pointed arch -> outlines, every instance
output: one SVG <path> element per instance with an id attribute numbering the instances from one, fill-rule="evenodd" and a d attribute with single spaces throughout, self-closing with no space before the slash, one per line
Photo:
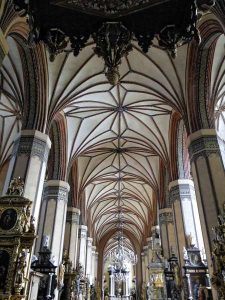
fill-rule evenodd
<path id="1" fill-rule="evenodd" d="M 210 95 L 209 92 L 210 82 L 212 67 L 212 59 L 214 55 L 215 45 L 218 38 L 223 32 L 222 28 L 220 24 L 217 20 L 212 19 L 208 19 L 201 24 L 199 28 L 200 33 L 202 38 L 200 45 L 198 45 L 193 41 L 189 46 L 188 52 L 187 67 L 187 89 L 189 120 L 189 124 L 185 124 L 186 126 L 188 135 L 192 132 L 196 131 L 203 128 L 211 128 L 212 124 L 210 120 L 208 108 L 208 104 Z"/>

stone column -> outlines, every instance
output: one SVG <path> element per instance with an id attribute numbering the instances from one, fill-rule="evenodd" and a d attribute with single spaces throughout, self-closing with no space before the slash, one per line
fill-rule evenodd
<path id="1" fill-rule="evenodd" d="M 96 261 L 95 263 L 96 259 L 96 246 L 92 246 L 92 252 L 91 267 L 91 283 L 89 283 L 94 285 L 95 283 L 95 269 Z"/>
<path id="2" fill-rule="evenodd" d="M 161 237 L 163 252 L 164 257 L 168 259 L 169 258 L 171 257 L 173 251 L 177 256 L 176 250 L 176 246 L 175 231 L 174 226 L 173 213 L 171 208 L 165 208 L 159 210 L 159 219 L 160 227 Z"/>
<path id="3" fill-rule="evenodd" d="M 123 296 L 124 298 L 128 298 L 129 296 L 129 272 L 126 272 L 126 276 L 124 281 L 123 282 Z"/>
<path id="4" fill-rule="evenodd" d="M 78 234 L 79 239 L 79 243 L 78 245 L 79 249 L 78 253 L 79 252 L 78 256 L 79 258 L 79 262 L 83 267 L 85 272 L 86 268 L 86 259 L 87 237 L 87 226 L 83 225 L 80 225 L 79 228 L 79 236 Z"/>
<path id="5" fill-rule="evenodd" d="M 148 255 L 148 263 L 150 263 L 152 258 L 152 237 L 149 237 L 146 239 L 147 243 L 147 248 L 148 250 L 147 249 Z M 150 273 L 148 268 L 148 278 L 150 278 Z"/>
<path id="6" fill-rule="evenodd" d="M 92 264 L 92 245 L 93 239 L 89 237 L 87 239 L 87 248 L 86 252 L 87 250 L 86 261 L 86 275 L 90 281 L 91 282 Z"/>
<path id="7" fill-rule="evenodd" d="M 143 251 L 141 254 L 142 271 L 143 283 L 145 282 L 146 284 L 146 271 L 145 268 L 146 270 L 145 261 L 145 255 Z"/>
<path id="8" fill-rule="evenodd" d="M 146 285 L 149 281 L 149 272 L 148 267 L 149 263 L 148 256 L 148 246 L 144 246 L 143 248 L 145 264 L 145 271 Z"/>
<path id="9" fill-rule="evenodd" d="M 1 68 L 4 57 L 8 54 L 9 50 L 9 48 L 5 37 L 0 27 L 0 66 Z M 0 6 L 0 16 L 2 15 L 1 8 Z"/>
<path id="10" fill-rule="evenodd" d="M 94 269 L 95 271 L 94 270 L 95 274 L 94 272 L 95 276 L 96 280 L 97 280 L 98 274 L 98 254 L 99 256 L 98 252 L 95 252 L 95 265 Z"/>
<path id="11" fill-rule="evenodd" d="M 145 240 L 147 241 L 148 253 L 148 260 L 150 263 L 152 256 L 152 237 L 149 237 Z"/>
<path id="12" fill-rule="evenodd" d="M 72 207 L 68 207 L 67 209 L 66 226 L 65 230 L 64 247 L 68 252 L 69 258 L 70 259 L 72 263 L 72 267 L 76 268 L 78 249 L 78 237 L 80 210 L 76 208 Z"/>
<path id="13" fill-rule="evenodd" d="M 7 175 L 3 192 L 3 194 L 6 193 L 10 182 L 12 178 L 20 176 L 24 181 L 24 192 L 23 196 L 29 199 L 33 202 L 32 211 L 32 215 L 35 217 L 36 223 L 39 218 L 39 214 L 42 194 L 47 162 L 49 151 L 51 144 L 50 140 L 48 136 L 38 131 L 34 130 L 23 130 L 19 136 L 15 140 Z"/>
<path id="14" fill-rule="evenodd" d="M 110 268 L 109 271 L 109 298 L 113 299 L 115 296 L 115 282 L 114 277 L 113 268 Z"/>
<path id="15" fill-rule="evenodd" d="M 67 204 L 69 188 L 69 184 L 66 182 L 58 180 L 50 180 L 45 183 L 42 203 L 41 208 L 41 212 L 39 222 L 39 226 L 38 230 L 39 234 L 39 238 L 37 242 L 36 249 L 39 251 L 41 244 L 41 237 L 45 236 L 49 236 L 49 247 L 51 251 L 55 261 L 55 265 L 60 265 L 62 261 L 63 247 L 64 235 L 65 229 L 67 208 Z"/>
<path id="16" fill-rule="evenodd" d="M 196 245 L 201 251 L 204 247 L 203 240 L 201 229 L 196 199 L 195 196 L 194 185 L 192 180 L 184 179 L 180 179 L 175 181 L 174 181 L 169 184 L 169 190 L 170 192 L 169 199 L 173 209 L 174 217 L 175 229 L 177 241 L 178 255 L 179 260 L 182 266 L 184 262 L 183 257 L 183 253 L 184 247 L 191 246 L 187 244 L 187 236 L 191 236 L 192 240 L 192 244 Z"/>
<path id="17" fill-rule="evenodd" d="M 222 211 L 223 204 L 225 200 L 225 174 L 215 129 L 203 129 L 189 135 L 188 140 L 188 146 L 192 173 L 195 186 L 196 195 L 200 218 L 205 247 L 208 262 L 209 274 L 213 272 L 211 259 L 213 235 L 212 229 L 217 223 L 217 217 Z"/>

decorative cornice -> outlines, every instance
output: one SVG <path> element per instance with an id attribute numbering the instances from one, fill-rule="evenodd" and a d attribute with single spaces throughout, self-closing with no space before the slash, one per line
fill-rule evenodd
<path id="1" fill-rule="evenodd" d="M 215 131 L 216 130 L 201 130 L 192 134 L 188 137 L 188 144 L 189 154 L 191 162 L 196 159 L 200 157 L 207 157 L 212 154 L 215 153 L 220 153 L 219 145 Z"/>

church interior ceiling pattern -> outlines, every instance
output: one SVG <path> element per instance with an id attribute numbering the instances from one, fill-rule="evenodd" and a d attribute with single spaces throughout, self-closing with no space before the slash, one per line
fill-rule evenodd
<path id="1" fill-rule="evenodd" d="M 143 53 L 136 41 L 132 41 L 133 49 L 128 56 L 123 58 L 120 70 L 121 77 L 118 85 L 114 86 L 110 85 L 104 75 L 104 62 L 93 53 L 93 41 L 89 39 L 87 45 L 81 52 L 78 58 L 69 53 L 64 52 L 58 55 L 52 63 L 46 50 L 44 58 L 48 74 L 45 84 L 47 88 L 43 91 L 41 107 L 42 118 L 46 120 L 43 132 L 47 133 L 51 131 L 52 124 L 59 114 L 65 116 L 66 136 L 62 138 L 66 145 L 66 165 L 68 178 L 73 165 L 77 165 L 76 187 L 77 203 L 84 201 L 92 233 L 98 243 L 107 235 L 111 234 L 116 227 L 118 211 L 118 192 L 120 188 L 120 203 L 122 212 L 124 216 L 124 230 L 135 235 L 139 244 L 143 245 L 150 229 L 154 224 L 156 208 L 160 193 L 161 164 L 166 168 L 177 162 L 171 162 L 171 133 L 177 128 L 171 128 L 172 117 L 175 112 L 186 121 L 190 116 L 188 109 L 188 63 L 190 52 L 190 47 L 186 45 L 182 46 L 176 59 L 171 58 L 170 54 L 156 46 L 152 46 L 148 53 Z M 12 152 L 13 141 L 23 126 L 29 95 L 27 95 L 27 68 L 15 34 L 7 38 L 10 50 L 9 54 L 4 61 L 0 76 L 0 168 L 6 164 Z M 225 58 L 221 61 L 217 59 L 224 50 L 225 38 L 221 35 L 214 44 L 215 49 L 211 64 L 211 93 L 208 97 L 215 109 L 216 128 L 221 132 L 221 139 L 224 140 L 225 116 L 225 95 L 224 91 L 225 75 Z M 112 234 L 106 248 L 106 252 L 115 247 Z M 199 26 L 210 19 L 215 17 L 206 14 L 199 22 Z M 127 249 L 134 249 L 128 238 L 125 243 Z M 25 22 L 24 17 L 20 17 L 20 22 Z"/>

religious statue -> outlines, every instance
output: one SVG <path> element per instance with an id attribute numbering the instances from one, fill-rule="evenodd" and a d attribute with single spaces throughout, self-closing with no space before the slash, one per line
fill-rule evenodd
<path id="1" fill-rule="evenodd" d="M 20 178 L 22 177 L 17 177 L 19 178 L 15 178 L 11 180 L 9 187 L 7 191 L 7 194 L 10 195 L 14 195 L 21 196 L 23 195 L 24 187 L 24 183 L 23 179 Z"/>
<path id="2" fill-rule="evenodd" d="M 188 260 L 188 255 L 187 250 L 184 246 L 183 249 L 183 256 L 184 260 Z"/>
<path id="3" fill-rule="evenodd" d="M 15 288 L 16 294 L 20 294 L 23 287 L 24 279 L 25 275 L 26 263 L 26 259 L 27 255 L 25 251 L 23 249 L 18 259 L 17 264 L 15 279 Z"/>
<path id="4" fill-rule="evenodd" d="M 186 235 L 186 237 L 188 248 L 191 248 L 193 245 L 193 238 L 191 233 L 188 234 L 190 235 Z"/>
<path id="5" fill-rule="evenodd" d="M 32 215 L 30 218 L 29 232 L 34 233 L 35 231 L 35 219 Z"/>
<path id="6" fill-rule="evenodd" d="M 64 284 L 64 278 L 65 270 L 65 266 L 64 264 L 60 264 L 59 268 L 58 277 L 58 288 L 61 290 L 63 288 Z"/>

